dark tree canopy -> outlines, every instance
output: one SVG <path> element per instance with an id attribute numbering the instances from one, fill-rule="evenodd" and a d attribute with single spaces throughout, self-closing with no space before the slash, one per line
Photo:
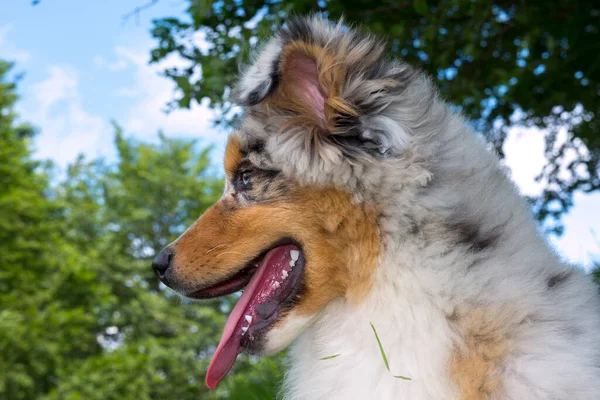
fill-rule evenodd
<path id="1" fill-rule="evenodd" d="M 228 112 L 231 106 L 226 97 L 241 65 L 257 44 L 257 39 L 270 35 L 288 15 L 318 11 L 335 20 L 344 15 L 348 23 L 359 24 L 369 31 L 388 39 L 390 53 L 422 68 L 435 78 L 443 96 L 465 114 L 502 155 L 502 146 L 510 126 L 535 126 L 548 130 L 546 149 L 548 163 L 539 178 L 545 185 L 544 194 L 533 201 L 533 209 L 540 220 L 554 221 L 572 205 L 572 194 L 576 191 L 590 192 L 600 189 L 600 101 L 600 42 L 598 33 L 600 25 L 600 4 L 587 1 L 567 1 L 537 2 L 494 0 L 391 1 L 371 0 L 331 1 L 263 1 L 229 0 L 216 1 L 189 0 L 186 19 L 166 18 L 155 20 L 152 34 L 158 43 L 151 55 L 151 61 L 157 62 L 174 53 L 188 61 L 187 67 L 166 69 L 165 74 L 176 82 L 180 94 L 170 105 L 174 107 L 189 107 L 193 101 L 209 98 L 213 107 L 222 108 L 224 117 L 218 122 L 229 123 L 235 116 Z M 571 133 L 566 141 L 557 134 L 561 126 Z M 198 38 L 203 38 L 207 45 L 200 45 Z"/>

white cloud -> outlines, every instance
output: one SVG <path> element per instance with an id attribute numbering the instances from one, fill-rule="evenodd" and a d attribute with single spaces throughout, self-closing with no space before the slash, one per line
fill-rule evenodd
<path id="1" fill-rule="evenodd" d="M 505 154 L 504 162 L 511 170 L 511 177 L 518 185 L 522 194 L 533 196 L 541 194 L 546 182 L 535 182 L 535 177 L 540 173 L 547 162 L 545 155 L 545 139 L 547 132 L 534 127 L 530 128 L 512 127 L 509 131 L 503 147 Z M 580 140 L 573 138 L 566 127 L 560 127 L 556 134 L 555 150 L 559 148 L 564 144 L 568 143 L 573 146 L 566 149 L 559 161 L 558 177 L 562 179 L 569 180 L 572 176 L 567 167 L 571 162 L 581 157 L 585 158 L 589 155 L 587 150 Z M 585 177 L 588 172 L 577 169 L 580 176 Z"/>
<path id="2" fill-rule="evenodd" d="M 600 193 L 588 194 L 576 193 L 574 197 L 574 202 L 575 206 L 567 214 L 563 216 L 563 221 L 566 227 L 564 236 L 557 238 L 553 238 L 552 242 L 556 245 L 560 252 L 568 261 L 585 266 L 588 271 L 594 262 L 600 262 L 600 213 L 598 213 L 598 206 L 600 203 Z"/>
<path id="3" fill-rule="evenodd" d="M 103 56 L 99 55 L 97 55 L 92 58 L 92 60 L 93 64 L 98 68 L 102 68 L 105 66 L 106 62 Z"/>
<path id="4" fill-rule="evenodd" d="M 32 86 L 30 97 L 34 99 L 31 109 L 25 111 L 28 120 L 40 128 L 40 133 L 35 142 L 36 156 L 43 159 L 49 158 L 55 161 L 59 166 L 64 167 L 82 153 L 89 157 L 107 156 L 114 152 L 111 142 L 105 139 L 111 135 L 112 129 L 109 123 L 103 118 L 87 111 L 83 108 L 79 91 L 78 73 L 74 69 L 55 66 L 50 66 L 48 70 L 48 77 Z"/>
<path id="5" fill-rule="evenodd" d="M 117 58 L 117 60 L 109 63 L 104 56 L 100 55 L 95 55 L 92 59 L 94 66 L 100 69 L 105 69 L 111 72 L 115 72 L 124 70 L 129 66 L 125 59 L 121 57 Z"/>
<path id="6" fill-rule="evenodd" d="M 189 110 L 176 110 L 168 114 L 163 111 L 166 105 L 175 95 L 173 82 L 159 74 L 166 67 L 183 64 L 180 60 L 172 58 L 159 65 L 148 65 L 148 56 L 151 43 L 137 44 L 131 47 L 117 46 L 112 57 L 97 55 L 91 60 L 96 67 L 112 71 L 117 71 L 130 67 L 131 76 L 129 86 L 113 90 L 116 96 L 132 98 L 119 117 L 119 121 L 125 129 L 126 134 L 149 140 L 156 139 L 158 130 L 162 130 L 168 135 L 201 138 L 204 145 L 216 144 L 219 154 L 223 151 L 226 135 L 218 133 L 212 125 L 215 114 L 205 105 L 195 105 Z M 115 151 L 111 139 L 113 130 L 107 119 L 83 107 L 82 98 L 87 93 L 81 93 L 79 73 L 73 68 L 53 65 L 46 68 L 47 77 L 41 81 L 34 83 L 24 97 L 30 100 L 24 105 L 23 116 L 41 129 L 36 141 L 36 157 L 41 158 L 50 158 L 63 167 L 74 160 L 82 152 L 88 159 L 100 156 L 114 156 Z M 113 63 L 106 60 L 113 59 Z"/>
<path id="7" fill-rule="evenodd" d="M 210 110 L 206 103 L 200 105 L 194 104 L 189 110 L 178 109 L 168 113 L 164 112 L 166 104 L 175 96 L 174 83 L 159 74 L 166 68 L 170 67 L 184 65 L 179 59 L 172 57 L 158 65 L 148 65 L 149 46 L 139 46 L 131 47 L 119 46 L 115 48 L 115 52 L 126 63 L 134 67 L 133 86 L 121 89 L 117 92 L 122 95 L 137 96 L 138 100 L 128 110 L 127 117 L 121 122 L 128 133 L 148 135 L 153 134 L 162 129 L 169 135 L 200 137 L 204 139 L 203 144 L 216 143 L 219 148 L 223 146 L 226 139 L 225 135 L 219 132 L 211 125 L 216 115 L 214 111 Z"/>
<path id="8" fill-rule="evenodd" d="M 23 64 L 27 63 L 31 58 L 31 54 L 24 50 L 18 49 L 12 41 L 8 40 L 8 37 L 13 27 L 12 25 L 8 25 L 0 27 L 0 53 L 2 53 L 2 58 L 7 61 L 13 61 L 18 63 Z"/>
<path id="9" fill-rule="evenodd" d="M 107 69 L 112 72 L 120 71 L 123 70 L 128 67 L 128 63 L 125 60 L 121 59 L 109 65 L 108 65 Z"/>
<path id="10" fill-rule="evenodd" d="M 100 69 L 105 69 L 111 72 L 115 72 L 124 70 L 128 67 L 128 63 L 122 58 L 120 58 L 110 64 L 102 55 L 95 55 L 92 59 L 94 66 Z"/>
<path id="11" fill-rule="evenodd" d="M 48 68 L 50 75 L 48 78 L 38 83 L 33 85 L 33 95 L 37 102 L 40 109 L 40 113 L 46 115 L 49 111 L 51 107 L 62 100 L 77 98 L 77 88 L 78 84 L 76 71 L 71 69 L 54 66 Z"/>
<path id="12" fill-rule="evenodd" d="M 140 95 L 138 88 L 134 87 L 124 87 L 126 88 L 121 88 L 116 91 L 117 96 L 130 97 L 136 97 Z"/>
<path id="13" fill-rule="evenodd" d="M 556 249 L 567 261 L 578 264 L 589 270 L 594 261 L 600 260 L 600 215 L 597 211 L 600 200 L 600 194 L 592 194 L 574 193 L 574 207 L 561 218 L 566 229 L 564 235 L 558 238 L 551 235 L 550 240 Z M 515 128 L 510 129 L 504 146 L 505 158 L 504 162 L 511 170 L 511 177 L 518 186 L 522 194 L 532 196 L 540 195 L 544 187 L 543 182 L 535 182 L 535 178 L 542 170 L 547 161 L 544 154 L 546 132 L 535 128 Z M 565 166 L 576 157 L 575 151 L 569 150 L 561 161 L 561 165 Z M 570 138 L 565 128 L 558 131 L 558 146 Z M 598 232 L 594 232 L 593 227 L 597 227 Z M 561 173 L 566 173 L 563 167 Z M 582 154 L 587 154 L 583 150 Z"/>
<path id="14" fill-rule="evenodd" d="M 535 177 L 541 172 L 543 167 L 546 163 L 546 159 L 544 155 L 544 142 L 545 132 L 536 128 L 524 128 L 516 127 L 510 129 L 503 147 L 505 155 L 504 164 L 510 168 L 511 172 L 511 177 L 518 186 L 522 194 L 532 196 L 539 195 L 543 189 L 543 185 L 535 181 Z"/>
<path id="15" fill-rule="evenodd" d="M 71 68 L 55 66 L 46 67 L 47 77 L 41 81 L 34 83 L 27 89 L 23 97 L 24 101 L 18 104 L 23 118 L 39 128 L 40 132 L 35 141 L 35 154 L 38 158 L 54 160 L 59 166 L 63 167 L 76 158 L 78 154 L 83 153 L 91 157 L 99 155 L 108 155 L 112 146 L 103 139 L 113 131 L 110 124 L 102 118 L 87 111 L 82 107 L 77 71 Z M 25 63 L 32 58 L 29 52 L 19 49 L 8 39 L 13 27 L 9 25 L 0 28 L 0 50 L 3 58 L 21 63 Z M 103 59 L 99 56 L 94 58 L 94 63 L 98 65 L 103 63 Z"/>
<path id="16" fill-rule="evenodd" d="M 206 40 L 206 32 L 203 30 L 197 30 L 199 31 L 195 31 L 192 35 L 192 42 L 194 46 L 198 48 L 203 55 L 209 54 L 208 53 L 208 51 L 213 47 L 212 43 Z"/>

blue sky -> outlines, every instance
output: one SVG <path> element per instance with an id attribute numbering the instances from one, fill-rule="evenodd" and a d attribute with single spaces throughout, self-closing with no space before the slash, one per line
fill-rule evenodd
<path id="1" fill-rule="evenodd" d="M 226 133 L 215 130 L 210 122 L 215 113 L 204 106 L 195 106 L 190 110 L 179 110 L 166 115 L 162 110 L 173 95 L 173 83 L 158 75 L 162 68 L 178 64 L 179 60 L 172 58 L 159 65 L 148 65 L 149 53 L 154 44 L 149 32 L 152 18 L 183 15 L 187 0 L 163 0 L 141 13 L 140 17 L 123 21 L 121 17 L 138 6 L 145 4 L 147 0 L 106 0 L 102 1 L 44 0 L 34 8 L 29 0 L 2 0 L 0 18 L 0 58 L 15 61 L 17 72 L 26 72 L 20 86 L 21 100 L 17 107 L 23 119 L 41 128 L 35 143 L 37 157 L 52 159 L 63 168 L 81 152 L 91 158 L 99 156 L 114 158 L 112 120 L 123 126 L 127 135 L 145 140 L 156 140 L 159 128 L 169 137 L 198 137 L 202 144 L 216 144 L 215 165 L 220 161 Z M 600 194 L 590 196 L 577 195 L 574 208 L 564 219 L 566 230 L 564 237 L 553 240 L 558 252 L 568 260 L 585 265 L 600 257 Z M 505 147 L 507 155 L 506 163 L 523 194 L 539 193 L 539 186 L 532 180 L 543 166 L 543 132 L 533 129 L 515 129 L 510 135 Z"/>

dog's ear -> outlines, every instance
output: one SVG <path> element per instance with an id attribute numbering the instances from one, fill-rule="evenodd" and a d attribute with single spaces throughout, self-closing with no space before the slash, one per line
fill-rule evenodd
<path id="1" fill-rule="evenodd" d="M 281 80 L 274 96 L 270 102 L 273 106 L 290 110 L 302 116 L 316 125 L 323 125 L 323 129 L 326 129 L 327 119 L 325 112 L 325 106 L 331 94 L 330 89 L 322 85 L 324 82 L 319 82 L 319 69 L 315 56 L 299 49 L 300 46 L 288 46 L 284 51 L 281 62 Z"/>
<path id="2" fill-rule="evenodd" d="M 239 104 L 243 106 L 253 106 L 259 103 L 273 91 L 278 85 L 280 78 L 280 71 L 279 66 L 282 50 L 283 43 L 281 38 L 275 37 L 270 40 L 262 49 L 254 61 L 242 74 L 234 90 L 233 95 L 234 100 Z"/>
<path id="3" fill-rule="evenodd" d="M 347 74 L 345 62 L 339 60 L 325 48 L 299 40 L 286 43 L 277 51 L 275 47 L 280 40 L 274 40 L 266 46 L 256 62 L 243 76 L 238 86 L 237 99 L 241 104 L 249 106 L 264 102 L 270 106 L 293 112 L 295 116 L 289 124 L 299 124 L 313 128 L 324 134 L 334 132 L 337 118 L 344 116 L 359 117 L 358 112 L 339 95 Z"/>
<path id="4" fill-rule="evenodd" d="M 399 78 L 404 79 L 407 67 L 381 60 L 382 44 L 355 31 L 342 29 L 320 20 L 307 20 L 298 22 L 291 22 L 284 34 L 273 39 L 267 44 L 254 63 L 243 75 L 236 89 L 236 98 L 241 105 L 251 106 L 262 104 L 268 110 L 280 110 L 277 114 L 286 116 L 286 121 L 282 128 L 297 127 L 305 128 L 307 141 L 319 145 L 325 143 L 336 146 L 346 154 L 353 156 L 388 157 L 400 154 L 409 140 L 408 130 L 384 112 L 392 100 L 388 95 L 400 88 Z"/>

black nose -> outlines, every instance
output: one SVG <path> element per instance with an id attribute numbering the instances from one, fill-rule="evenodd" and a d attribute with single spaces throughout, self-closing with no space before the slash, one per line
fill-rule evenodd
<path id="1" fill-rule="evenodd" d="M 165 248 L 155 257 L 152 263 L 152 267 L 156 273 L 160 278 L 163 278 L 171 263 L 173 256 L 173 252 L 169 248 Z"/>

